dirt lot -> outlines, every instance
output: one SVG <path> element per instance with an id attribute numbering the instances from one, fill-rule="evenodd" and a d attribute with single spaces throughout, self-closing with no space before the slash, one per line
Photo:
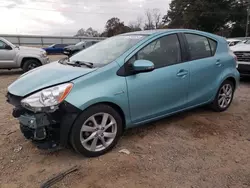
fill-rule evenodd
<path id="1" fill-rule="evenodd" d="M 82 157 L 70 150 L 63 150 L 52 153 L 38 150 L 20 134 L 18 122 L 11 115 L 12 107 L 5 102 L 6 87 L 20 75 L 21 71 L 0 71 L 0 109 L 0 188 L 18 188 L 16 187 L 31 188 L 39 187 L 40 183 L 59 171 L 66 169 L 76 164 L 81 166 L 80 170 L 68 176 L 54 186 L 60 188 L 68 187 L 81 188 L 114 188 L 131 187 L 145 188 L 149 187 L 184 188 L 235 188 L 250 187 L 250 100 L 250 80 L 243 80 L 237 92 L 234 100 L 227 112 L 220 113 L 216 113 L 206 108 L 202 108 L 183 113 L 145 126 L 128 130 L 120 141 L 116 148 L 109 153 L 98 158 L 94 158 L 90 159 Z M 120 153 L 118 151 L 125 148 L 131 151 L 130 155 Z M 21 145 L 22 149 L 18 151 Z"/>

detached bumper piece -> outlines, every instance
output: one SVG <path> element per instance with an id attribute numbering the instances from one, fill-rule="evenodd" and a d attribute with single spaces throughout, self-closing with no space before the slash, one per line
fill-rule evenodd
<path id="1" fill-rule="evenodd" d="M 59 147 L 60 143 L 59 144 L 59 139 L 56 140 L 52 133 L 52 132 L 47 131 L 46 128 L 34 129 L 32 129 L 24 125 L 20 124 L 20 129 L 23 134 L 24 135 L 26 139 L 30 139 L 37 147 L 37 148 L 42 149 L 55 149 Z"/>
<path id="2" fill-rule="evenodd" d="M 23 134 L 27 139 L 31 139 L 34 144 L 37 145 L 38 148 L 43 149 L 52 149 L 57 148 L 60 144 L 60 122 L 51 114 L 40 113 L 38 114 L 33 114 L 25 112 L 25 113 L 19 116 L 18 119 L 20 123 L 20 129 Z"/>
<path id="3" fill-rule="evenodd" d="M 20 103 L 21 98 L 7 93 L 7 102 L 15 106 L 12 115 L 19 120 L 20 124 L 20 129 L 26 139 L 30 139 L 39 149 L 55 149 L 59 147 L 65 147 L 68 143 L 68 139 L 71 128 L 77 116 L 81 111 L 72 105 L 64 101 L 55 112 L 51 113 L 42 112 L 40 113 L 35 113 L 28 110 L 22 107 Z"/>

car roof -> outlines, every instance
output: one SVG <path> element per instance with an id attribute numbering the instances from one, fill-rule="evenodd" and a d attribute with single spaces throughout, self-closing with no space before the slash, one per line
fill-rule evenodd
<path id="1" fill-rule="evenodd" d="M 121 35 L 151 35 L 157 33 L 163 33 L 171 30 L 169 29 L 158 29 L 154 30 L 145 30 L 141 31 L 129 32 Z"/>
<path id="2" fill-rule="evenodd" d="M 128 36 L 131 35 L 146 35 L 146 36 L 162 34 L 162 33 L 177 32 L 189 32 L 208 36 L 213 37 L 218 39 L 222 39 L 225 40 L 224 38 L 218 35 L 217 35 L 210 33 L 198 30 L 190 29 L 157 29 L 153 30 L 147 30 L 131 32 L 125 33 L 120 35 Z"/>

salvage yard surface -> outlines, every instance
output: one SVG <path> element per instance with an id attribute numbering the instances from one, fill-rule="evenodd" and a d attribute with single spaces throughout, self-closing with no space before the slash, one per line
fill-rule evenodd
<path id="1" fill-rule="evenodd" d="M 12 106 L 6 103 L 5 95 L 7 90 L 7 86 L 20 76 L 21 71 L 17 70 L 10 71 L 0 70 L 0 144 L 0 188 L 35 188 L 52 176 L 75 165 L 80 165 L 80 169 L 64 178 L 64 179 L 52 187 L 57 188 L 71 187 L 78 188 L 119 188 L 128 187 L 145 188 L 150 187 L 165 188 L 239 188 L 250 187 L 250 79 L 246 79 L 242 80 L 231 107 L 225 112 L 221 113 L 216 113 L 205 107 L 186 112 L 143 126 L 126 131 L 116 147 L 110 152 L 98 158 L 86 158 L 79 155 L 69 149 L 65 149 L 55 152 L 40 151 L 28 141 L 23 136 L 19 130 L 18 122 L 12 117 Z M 122 149 L 130 150 L 130 154 L 120 153 Z M 54 60 L 61 56 L 53 56 Z"/>

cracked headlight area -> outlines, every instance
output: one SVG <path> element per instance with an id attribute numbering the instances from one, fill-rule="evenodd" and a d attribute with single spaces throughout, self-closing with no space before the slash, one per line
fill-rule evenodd
<path id="1" fill-rule="evenodd" d="M 45 109 L 49 111 L 55 111 L 60 103 L 65 99 L 70 92 L 73 86 L 73 84 L 71 83 L 67 83 L 59 85 L 44 89 L 25 98 L 21 101 L 21 105 L 25 108 L 35 112 L 39 112 L 44 110 Z"/>

